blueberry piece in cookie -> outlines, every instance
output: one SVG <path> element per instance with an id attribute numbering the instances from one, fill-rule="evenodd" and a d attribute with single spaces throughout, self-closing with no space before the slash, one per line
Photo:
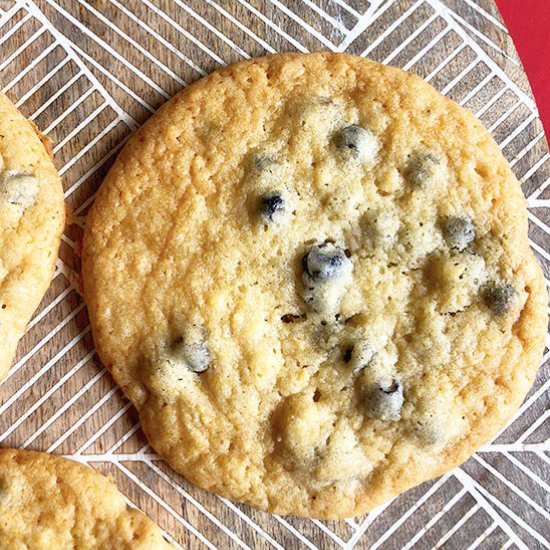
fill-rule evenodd
<path id="1" fill-rule="evenodd" d="M 374 388 L 365 395 L 365 402 L 368 416 L 386 421 L 399 421 L 401 409 L 404 402 L 403 387 L 400 381 L 394 379 L 390 385 L 386 387 L 380 386 Z"/>
<path id="2" fill-rule="evenodd" d="M 484 301 L 488 308 L 497 315 L 504 315 L 509 309 L 516 294 L 514 287 L 508 283 L 505 282 L 501 283 L 492 283 L 485 287 L 482 293 Z"/>
<path id="3" fill-rule="evenodd" d="M 345 274 L 350 268 L 351 263 L 343 250 L 332 243 L 326 241 L 326 243 L 315 245 L 306 253 L 303 259 L 304 275 L 313 282 L 326 281 L 339 277 Z"/>
<path id="4" fill-rule="evenodd" d="M 358 125 L 354 124 L 343 128 L 335 135 L 335 145 L 343 152 L 361 160 L 370 162 L 374 159 L 378 150 L 379 146 L 376 138 L 372 132 Z"/>
<path id="5" fill-rule="evenodd" d="M 38 188 L 38 181 L 31 175 L 15 171 L 9 171 L 3 173 L 0 177 L 0 192 L 2 196 L 9 204 L 25 208 L 34 204 Z"/>
<path id="6" fill-rule="evenodd" d="M 154 344 L 145 352 L 146 359 L 146 367 L 143 371 L 143 381 L 145 385 L 152 394 L 162 398 L 164 402 L 172 402 L 198 382 L 198 376 L 210 368 L 211 357 L 207 342 L 206 331 L 201 327 L 190 324 L 182 332 L 182 336 L 170 343 Z"/>
<path id="7" fill-rule="evenodd" d="M 302 260 L 304 292 L 303 297 L 305 302 L 315 311 L 319 313 L 330 314 L 334 313 L 351 279 L 353 266 L 344 249 L 330 242 L 325 242 L 320 244 L 314 244 L 304 256 Z"/>
<path id="8" fill-rule="evenodd" d="M 372 348 L 366 340 L 358 340 L 345 347 L 343 353 L 343 361 L 348 364 L 354 373 L 358 373 L 369 366 L 374 357 L 374 352 Z"/>
<path id="9" fill-rule="evenodd" d="M 426 186 L 435 178 L 440 162 L 437 156 L 432 153 L 414 153 L 408 163 L 405 172 L 405 178 L 412 186 L 418 188 Z"/>
<path id="10" fill-rule="evenodd" d="M 459 251 L 462 251 L 468 247 L 475 239 L 475 229 L 471 220 L 466 217 L 448 217 L 444 222 L 443 232 L 445 240 L 450 247 Z"/>
<path id="11" fill-rule="evenodd" d="M 265 194 L 261 198 L 261 208 L 260 212 L 262 220 L 265 224 L 274 223 L 279 223 L 285 218 L 287 213 L 286 202 L 280 192 L 270 192 Z"/>
<path id="12" fill-rule="evenodd" d="M 3 172 L 0 176 L 0 211 L 5 222 L 9 224 L 15 225 L 23 215 L 26 209 L 35 204 L 36 199 L 39 189 L 39 184 L 36 178 L 28 174 L 14 170 Z"/>
<path id="13" fill-rule="evenodd" d="M 344 348 L 342 355 L 342 358 L 345 363 L 349 363 L 351 360 L 353 352 L 353 344 L 352 346 L 348 346 Z"/>
<path id="14" fill-rule="evenodd" d="M 210 361 L 209 352 L 205 343 L 191 343 L 187 344 L 182 342 L 174 345 L 172 349 L 174 356 L 175 357 L 182 360 L 187 368 L 194 373 L 200 373 L 204 372 L 208 369 Z"/>

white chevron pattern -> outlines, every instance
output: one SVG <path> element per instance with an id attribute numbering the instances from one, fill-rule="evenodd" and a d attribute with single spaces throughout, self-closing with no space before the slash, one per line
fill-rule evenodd
<path id="1" fill-rule="evenodd" d="M 21 343 L 16 361 L 0 391 L 0 445 L 34 448 L 65 455 L 112 475 L 129 500 L 159 522 L 169 540 L 178 548 L 409 549 L 550 548 L 550 384 L 549 347 L 532 391 L 507 428 L 460 469 L 414 489 L 364 517 L 341 521 L 308 521 L 267 515 L 203 492 L 174 473 L 152 452 L 138 426 L 137 415 L 95 357 L 85 307 L 79 294 L 79 249 L 84 217 L 105 172 L 130 134 L 163 102 L 188 83 L 227 63 L 275 51 L 347 51 L 410 69 L 477 114 L 494 135 L 521 182 L 530 207 L 530 240 L 548 278 L 550 274 L 550 157 L 536 107 L 519 74 L 520 64 L 491 0 L 0 0 L 0 81 L 3 91 L 53 140 L 56 163 L 64 179 L 66 199 L 72 210 L 72 224 L 65 233 L 55 278 Z"/>

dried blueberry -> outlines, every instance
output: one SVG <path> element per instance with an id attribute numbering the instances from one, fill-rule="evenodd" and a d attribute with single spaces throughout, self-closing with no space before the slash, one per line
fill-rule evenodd
<path id="1" fill-rule="evenodd" d="M 28 174 L 13 170 L 5 172 L 0 175 L 0 198 L 4 200 L 9 204 L 13 206 L 18 206 L 24 209 L 34 204 L 39 187 L 38 180 L 34 177 Z"/>
<path id="2" fill-rule="evenodd" d="M 354 373 L 359 373 L 370 365 L 375 355 L 373 350 L 366 340 L 358 340 L 351 345 L 345 348 L 343 357 L 345 362 L 349 364 Z"/>
<path id="3" fill-rule="evenodd" d="M 473 224 L 469 218 L 465 217 L 448 217 L 444 223 L 444 237 L 448 245 L 452 248 L 462 251 L 475 240 L 475 229 Z"/>
<path id="4" fill-rule="evenodd" d="M 378 144 L 374 135 L 369 131 L 358 125 L 354 124 L 343 128 L 338 132 L 335 138 L 335 143 L 338 148 L 349 153 L 355 157 L 360 157 L 366 160 L 372 160 L 378 149 Z"/>
<path id="5" fill-rule="evenodd" d="M 331 315 L 335 314 L 342 297 L 351 279 L 352 271 L 352 263 L 346 254 L 344 249 L 329 242 L 313 245 L 302 259 L 303 272 L 302 277 L 304 286 L 303 295 L 304 300 L 315 312 Z"/>
<path id="6" fill-rule="evenodd" d="M 332 280 L 351 268 L 351 262 L 347 257 L 344 250 L 331 243 L 322 243 L 324 244 L 315 245 L 305 254 L 302 261 L 305 276 L 315 282 Z"/>
<path id="7" fill-rule="evenodd" d="M 393 380 L 389 387 L 384 388 L 380 386 L 376 387 L 366 395 L 367 414 L 371 417 L 387 421 L 395 421 L 399 419 L 402 406 L 404 402 L 403 385 L 397 380 Z"/>
<path id="8" fill-rule="evenodd" d="M 284 200 L 280 193 L 276 192 L 270 192 L 262 196 L 261 201 L 261 216 L 264 222 L 268 223 L 270 222 L 277 221 L 280 216 L 286 211 L 286 205 Z"/>
<path id="9" fill-rule="evenodd" d="M 507 312 L 516 293 L 514 287 L 508 283 L 493 283 L 484 288 L 482 294 L 485 303 L 490 310 L 497 315 L 502 315 Z"/>
<path id="10" fill-rule="evenodd" d="M 436 168 L 439 164 L 439 160 L 433 153 L 417 153 L 413 155 L 408 164 L 405 171 L 405 177 L 409 183 L 416 187 L 422 187 L 428 183 L 434 177 Z"/>
<path id="11" fill-rule="evenodd" d="M 210 361 L 210 357 L 208 348 L 205 342 L 194 342 L 190 343 L 182 342 L 173 345 L 172 350 L 174 357 L 182 360 L 188 369 L 195 373 L 202 373 L 208 369 Z"/>
<path id="12" fill-rule="evenodd" d="M 345 363 L 349 363 L 351 360 L 353 353 L 353 346 L 349 347 L 346 347 L 343 351 L 342 356 L 343 360 Z"/>

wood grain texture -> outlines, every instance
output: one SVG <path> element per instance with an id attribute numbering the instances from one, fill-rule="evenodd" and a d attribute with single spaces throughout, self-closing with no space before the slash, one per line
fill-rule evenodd
<path id="1" fill-rule="evenodd" d="M 544 548 L 550 546 L 549 485 L 549 378 L 548 353 L 533 389 L 520 413 L 500 436 L 461 469 L 409 491 L 385 507 L 355 520 L 318 522 L 271 516 L 218 498 L 187 483 L 154 455 L 139 428 L 136 414 L 96 358 L 84 304 L 79 292 L 79 250 L 85 214 L 103 177 L 123 143 L 152 112 L 182 87 L 223 65 L 245 58 L 280 51 L 346 51 L 410 69 L 477 114 L 494 135 L 521 181 L 530 205 L 530 237 L 547 276 L 550 272 L 549 201 L 550 157 L 528 84 L 510 38 L 490 0 L 0 0 L 0 82 L 4 90 L 55 144 L 55 161 L 62 174 L 72 222 L 65 234 L 55 279 L 20 344 L 17 358 L 7 381 L 0 388 L 0 444 L 48 451 L 70 456 L 113 476 L 128 499 L 155 519 L 174 542 L 184 548 L 385 548 Z"/>

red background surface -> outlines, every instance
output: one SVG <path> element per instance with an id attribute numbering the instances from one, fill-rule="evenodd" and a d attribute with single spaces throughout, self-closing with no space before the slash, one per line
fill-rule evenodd
<path id="1" fill-rule="evenodd" d="M 495 0 L 511 35 L 531 85 L 548 140 L 550 133 L 550 0 Z"/>

